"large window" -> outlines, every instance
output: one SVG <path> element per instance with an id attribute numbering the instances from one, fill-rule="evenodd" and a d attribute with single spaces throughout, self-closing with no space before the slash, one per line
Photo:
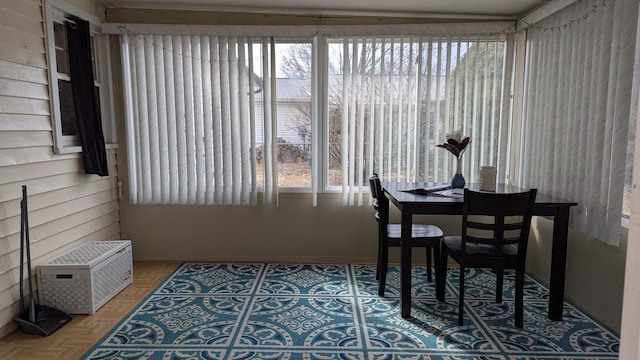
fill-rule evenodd
<path id="1" fill-rule="evenodd" d="M 275 78 L 275 45 L 272 39 L 216 36 L 176 36 L 124 35 L 122 39 L 129 164 L 130 198 L 133 203 L 164 204 L 215 204 L 238 205 L 256 204 L 258 191 L 264 193 L 264 203 L 277 202 L 279 129 L 277 123 L 277 114 Z"/>
<path id="2" fill-rule="evenodd" d="M 527 54 L 528 68 L 525 81 L 525 92 L 523 152 L 520 185 L 539 188 L 540 192 L 577 202 L 570 219 L 572 228 L 611 244 L 619 244 L 621 232 L 620 221 L 625 208 L 624 201 L 629 189 L 633 149 L 630 139 L 635 139 L 636 128 L 629 123 L 635 123 L 637 108 L 634 79 L 634 65 L 638 1 L 622 0 L 604 6 L 602 1 L 579 1 L 531 27 L 527 36 L 528 48 Z M 570 26 L 562 26 L 568 19 L 584 19 Z"/>
<path id="3" fill-rule="evenodd" d="M 46 1 L 46 10 L 47 42 L 50 65 L 49 69 L 51 82 L 50 84 L 52 96 L 52 113 L 54 128 L 55 151 L 59 153 L 82 152 L 79 136 L 78 121 L 75 108 L 71 80 L 72 73 L 69 61 L 69 48 L 67 38 L 67 24 L 74 25 L 72 17 L 84 18 L 91 23 L 91 36 L 90 40 L 91 56 L 94 78 L 94 92 L 99 100 L 98 107 L 104 132 L 105 140 L 109 143 L 115 142 L 115 129 L 111 117 L 111 105 L 110 93 L 105 85 L 109 83 L 108 47 L 106 40 L 99 32 L 100 23 L 97 18 L 60 0 Z"/>
<path id="4" fill-rule="evenodd" d="M 445 141 L 445 134 L 459 130 L 473 139 L 465 158 L 465 173 L 472 182 L 480 165 L 496 165 L 504 177 L 507 151 L 506 119 L 503 115 L 507 41 L 503 38 L 395 38 L 330 38 L 320 42 L 301 41 L 205 36 L 161 36 L 123 35 L 123 42 L 130 154 L 131 199 L 135 203 L 249 204 L 257 201 L 257 192 L 264 192 L 266 198 L 277 198 L 277 190 L 290 189 L 342 192 L 351 204 L 356 194 L 362 200 L 369 174 L 376 171 L 386 180 L 449 182 L 454 170 L 454 160 L 449 153 L 434 146 Z M 327 56 L 313 64 L 314 52 Z M 312 164 L 318 166 L 317 176 L 313 177 Z M 313 80 L 313 73 L 326 74 Z M 313 72 L 321 63 L 324 69 Z"/>
<path id="5" fill-rule="evenodd" d="M 329 40 L 330 63 L 328 81 L 329 92 L 328 131 L 329 136 L 327 144 L 329 156 L 326 177 L 327 186 L 342 188 L 346 203 L 362 202 L 368 186 L 367 176 L 375 171 L 385 180 L 398 181 L 448 182 L 453 175 L 455 158 L 436 145 L 445 142 L 446 134 L 458 130 L 472 139 L 469 149 L 463 156 L 464 174 L 469 181 L 474 181 L 479 166 L 496 165 L 504 180 L 508 152 L 508 131 L 505 101 L 505 75 L 507 44 L 504 38 L 450 37 L 406 38 L 389 37 L 385 38 L 346 38 Z"/>

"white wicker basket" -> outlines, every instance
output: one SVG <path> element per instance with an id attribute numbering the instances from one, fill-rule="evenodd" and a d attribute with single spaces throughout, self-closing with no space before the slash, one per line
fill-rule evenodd
<path id="1" fill-rule="evenodd" d="M 97 241 L 86 243 L 63 254 L 37 267 L 39 296 L 40 304 L 50 306 L 72 314 L 93 314 L 99 308 L 127 286 L 132 283 L 133 279 L 131 241 L 127 240 L 120 240 L 116 241 Z"/>

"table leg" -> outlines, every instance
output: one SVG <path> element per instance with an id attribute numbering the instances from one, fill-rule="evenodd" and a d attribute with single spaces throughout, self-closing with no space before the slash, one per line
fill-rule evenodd
<path id="1" fill-rule="evenodd" d="M 550 280 L 550 289 L 548 315 L 549 319 L 556 321 L 562 321 L 563 309 L 565 282 L 568 230 L 569 213 L 570 207 L 560 207 L 554 219 Z"/>
<path id="2" fill-rule="evenodd" d="M 441 244 L 435 249 L 436 253 L 435 255 L 436 261 L 436 299 L 440 301 L 444 301 L 445 293 L 446 275 L 445 271 L 442 270 L 446 268 L 442 262 L 441 252 L 441 248 L 442 244 Z"/>
<path id="3" fill-rule="evenodd" d="M 411 285 L 412 251 L 411 242 L 412 214 L 407 211 L 401 211 L 401 315 L 404 319 L 410 317 L 411 309 Z"/>

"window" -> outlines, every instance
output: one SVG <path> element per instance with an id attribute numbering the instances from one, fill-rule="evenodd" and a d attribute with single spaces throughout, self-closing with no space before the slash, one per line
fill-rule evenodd
<path id="1" fill-rule="evenodd" d="M 526 136 L 523 141 L 521 185 L 538 188 L 540 192 L 577 202 L 570 218 L 571 228 L 613 245 L 620 244 L 621 220 L 625 210 L 624 199 L 629 186 L 633 154 L 629 136 L 636 137 L 634 124 L 637 111 L 634 78 L 634 47 L 626 44 L 636 44 L 637 1 L 622 0 L 605 6 L 595 1 L 578 2 L 536 24 L 527 34 L 527 66 L 523 131 Z M 585 20 L 571 26 L 557 26 L 571 19 Z M 545 31 L 556 28 L 562 31 Z M 585 16 L 594 13 L 598 16 Z"/>
<path id="2" fill-rule="evenodd" d="M 210 204 L 241 205 L 256 204 L 258 188 L 263 191 L 265 204 L 277 202 L 278 129 L 277 124 L 274 64 L 275 53 L 273 39 L 217 36 L 179 36 L 123 35 L 122 48 L 129 161 L 130 199 L 132 203 L 147 204 Z"/>
<path id="3" fill-rule="evenodd" d="M 94 92 L 100 100 L 98 105 L 106 143 L 115 143 L 115 125 L 111 119 L 111 104 L 110 93 L 106 84 L 110 83 L 109 78 L 108 47 L 106 39 L 98 32 L 100 24 L 99 20 L 93 16 L 61 0 L 46 2 L 47 40 L 49 57 L 50 84 L 52 99 L 51 103 L 54 128 L 54 145 L 57 153 L 81 152 L 82 150 L 78 134 L 78 126 L 72 90 L 66 24 L 68 17 L 75 16 L 88 20 L 91 24 L 91 57 L 94 76 Z"/>
<path id="4" fill-rule="evenodd" d="M 387 37 L 383 38 L 346 38 L 329 40 L 329 54 L 333 54 L 336 60 L 329 67 L 328 151 L 329 155 L 326 183 L 331 187 L 342 189 L 345 202 L 351 204 L 367 201 L 368 175 L 375 171 L 385 180 L 402 181 L 449 182 L 455 171 L 455 159 L 446 151 L 435 146 L 446 141 L 446 134 L 458 130 L 473 140 L 463 158 L 464 173 L 468 181 L 474 181 L 480 165 L 495 165 L 505 180 L 508 151 L 508 117 L 504 115 L 507 38 L 459 38 L 447 37 L 407 38 Z"/>
<path id="5" fill-rule="evenodd" d="M 496 165 L 505 176 L 504 157 L 506 122 L 503 115 L 506 38 L 334 38 L 315 43 L 324 49 L 315 48 L 309 41 L 268 40 L 233 37 L 124 35 L 122 44 L 124 61 L 127 116 L 133 203 L 244 204 L 255 203 L 257 190 L 277 199 L 278 189 L 342 191 L 345 197 L 357 195 L 361 201 L 368 188 L 366 179 L 373 170 L 388 180 L 416 180 L 448 182 L 453 175 L 455 159 L 434 145 L 445 141 L 445 134 L 460 129 L 474 140 L 466 155 L 465 173 L 472 177 L 480 165 Z M 326 54 L 326 77 L 314 79 L 326 88 L 327 97 L 317 100 L 326 111 L 325 117 L 312 113 L 312 61 L 314 50 Z M 311 165 L 315 161 L 321 164 L 318 176 L 314 180 Z M 311 141 L 318 138 L 326 139 L 316 145 Z M 315 127 L 324 135 L 313 134 Z M 310 154 L 320 154 L 316 160 Z"/>
<path id="6" fill-rule="evenodd" d="M 311 189 L 312 185 L 311 162 L 312 131 L 311 94 L 311 66 L 312 44 L 304 41 L 276 41 L 275 48 L 275 55 L 276 77 L 275 81 L 276 95 L 276 121 L 278 184 L 278 188 L 293 190 Z M 263 177 L 263 168 L 258 168 L 258 182 Z M 261 127 L 257 128 L 257 138 L 260 139 Z M 259 146 L 258 150 L 260 155 L 261 148 Z"/>

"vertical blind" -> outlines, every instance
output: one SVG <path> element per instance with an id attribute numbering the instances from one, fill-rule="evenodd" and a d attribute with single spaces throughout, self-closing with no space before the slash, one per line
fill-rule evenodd
<path id="1" fill-rule="evenodd" d="M 341 155 L 343 202 L 350 205 L 368 203 L 367 176 L 375 171 L 385 181 L 400 181 L 450 182 L 455 170 L 455 158 L 446 151 L 435 146 L 446 142 L 446 134 L 461 129 L 464 136 L 471 136 L 471 143 L 463 158 L 463 174 L 468 181 L 475 181 L 479 167 L 485 165 L 497 166 L 500 178 L 504 179 L 507 173 L 509 90 L 512 61 L 508 61 L 507 54 L 511 53 L 511 38 L 505 35 L 486 37 L 442 37 L 408 38 L 386 37 L 379 38 L 361 37 L 330 39 L 330 51 L 342 53 L 340 68 L 342 86 L 333 88 L 333 93 L 339 93 L 338 100 L 330 99 L 330 107 L 342 106 L 341 119 Z"/>
<path id="2" fill-rule="evenodd" d="M 258 172 L 264 177 L 264 198 L 266 203 L 277 202 L 277 164 L 274 160 L 275 106 L 271 95 L 274 91 L 273 40 L 266 38 L 256 40 L 242 37 L 144 35 L 121 35 L 127 129 L 130 185 L 130 201 L 135 204 L 213 204 L 236 205 L 256 204 L 259 185 Z M 263 121 L 264 129 L 261 164 L 256 155 L 255 127 L 257 121 Z"/>
<path id="3" fill-rule="evenodd" d="M 533 26 L 528 33 L 528 59 L 525 92 L 523 156 L 520 185 L 537 188 L 542 192 L 579 203 L 571 217 L 571 227 L 608 243 L 617 244 L 619 240 L 621 215 L 629 139 L 629 121 L 631 114 L 631 100 L 638 11 L 638 2 L 631 0 L 617 0 L 598 7 L 603 1 L 581 1 Z M 584 16 L 597 7 L 597 15 Z M 572 24 L 567 26 L 558 27 L 559 24 Z"/>

